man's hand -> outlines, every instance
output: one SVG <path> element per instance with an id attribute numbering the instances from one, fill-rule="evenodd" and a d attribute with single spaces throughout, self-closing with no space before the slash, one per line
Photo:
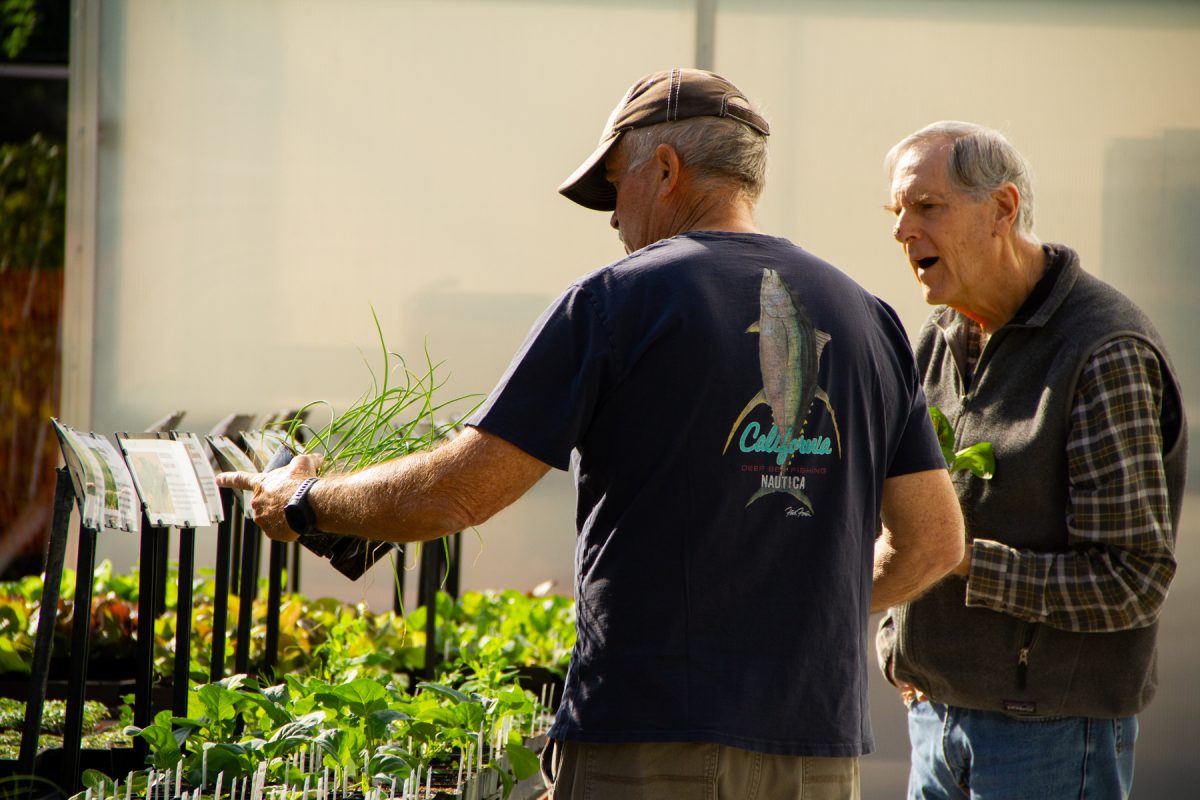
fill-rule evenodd
<path id="1" fill-rule="evenodd" d="M 267 473 L 229 472 L 221 473 L 216 476 L 216 482 L 220 487 L 254 492 L 251 504 L 254 521 L 269 538 L 281 541 L 295 541 L 299 535 L 288 526 L 283 511 L 285 506 L 304 479 L 317 475 L 323 458 L 319 455 L 298 455 L 287 465 Z"/>
<path id="2" fill-rule="evenodd" d="M 901 681 L 896 683 L 896 685 L 906 706 L 910 706 L 915 703 L 925 701 L 928 699 L 924 692 L 911 684 Z"/>

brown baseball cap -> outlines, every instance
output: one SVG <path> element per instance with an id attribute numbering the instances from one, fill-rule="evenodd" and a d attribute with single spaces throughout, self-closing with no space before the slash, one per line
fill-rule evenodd
<path id="1" fill-rule="evenodd" d="M 688 68 L 675 68 L 645 76 L 633 84 L 608 118 L 596 149 L 561 185 L 558 191 L 569 199 L 587 208 L 604 211 L 615 210 L 616 190 L 606 179 L 604 161 L 625 131 L 661 123 L 705 116 L 734 118 L 764 135 L 769 135 L 769 124 L 754 109 L 743 93 L 725 78 L 710 72 Z"/>

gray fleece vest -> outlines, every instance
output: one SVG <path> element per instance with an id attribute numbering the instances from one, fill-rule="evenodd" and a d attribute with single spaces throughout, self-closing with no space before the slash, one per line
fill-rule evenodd
<path id="1" fill-rule="evenodd" d="M 1176 412 L 1164 430 L 1164 458 L 1174 526 L 1177 532 L 1184 486 L 1187 437 L 1178 385 L 1159 336 L 1146 316 L 1121 293 L 1080 269 L 1077 255 L 1067 247 L 1048 245 L 1048 263 L 1059 268 L 1037 303 L 1026 303 L 1013 321 L 996 331 L 982 353 L 970 385 L 965 384 L 958 364 L 966 355 L 954 352 L 945 331 L 959 316 L 949 308 L 937 309 L 922 329 L 916 351 L 929 403 L 942 409 L 953 425 L 959 446 L 990 440 L 996 452 L 996 472 L 991 482 L 958 472 L 953 479 L 969 531 L 1017 548 L 1039 551 L 1066 550 L 1068 481 L 1066 447 L 1076 383 L 1089 355 L 1118 336 L 1135 336 L 1155 349 L 1163 372 L 1164 406 Z M 879 644 L 881 665 L 891 660 L 895 677 L 923 688 L 936 703 L 1032 716 L 1060 715 L 1116 718 L 1138 713 L 1152 699 L 1156 686 L 1156 623 L 1143 628 L 1110 633 L 1076 633 L 1027 622 L 999 612 L 965 605 L 965 579 L 952 575 L 916 601 L 892 610 L 880 629 Z"/>

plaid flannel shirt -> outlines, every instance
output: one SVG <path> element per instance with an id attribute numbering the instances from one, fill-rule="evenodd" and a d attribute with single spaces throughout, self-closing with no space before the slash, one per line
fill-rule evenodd
<path id="1" fill-rule="evenodd" d="M 1072 424 L 1067 444 L 1069 470 L 1068 551 L 1038 552 L 1016 549 L 995 541 L 977 539 L 972 543 L 966 605 L 986 607 L 1021 619 L 1079 632 L 1107 632 L 1147 626 L 1156 620 L 1175 571 L 1173 528 L 1163 461 L 1160 416 L 1163 398 L 1162 376 L 1155 352 L 1139 339 L 1125 336 L 1103 346 L 1088 359 L 1078 383 L 1071 413 Z M 975 361 L 982 341 L 976 325 L 971 351 Z"/>

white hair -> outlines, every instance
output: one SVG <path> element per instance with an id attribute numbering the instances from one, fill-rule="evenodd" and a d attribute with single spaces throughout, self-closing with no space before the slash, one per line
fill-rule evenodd
<path id="1" fill-rule="evenodd" d="M 884 161 L 890 181 L 900 158 L 912 148 L 944 141 L 950 144 L 948 171 L 949 179 L 955 188 L 976 199 L 982 199 L 990 195 L 1006 183 L 1014 184 L 1019 194 L 1020 201 L 1016 228 L 1026 238 L 1033 239 L 1033 195 L 1030 166 L 1025 159 L 1001 133 L 977 124 L 957 121 L 940 121 L 931 124 L 906 137 L 891 148 Z"/>
<path id="2" fill-rule="evenodd" d="M 767 156 L 767 137 L 744 123 L 728 118 L 705 116 L 661 123 L 625 132 L 620 146 L 624 148 L 630 168 L 650 159 L 659 144 L 668 144 L 675 150 L 683 164 L 693 171 L 700 182 L 715 185 L 734 185 L 752 201 L 756 201 L 764 188 Z"/>

